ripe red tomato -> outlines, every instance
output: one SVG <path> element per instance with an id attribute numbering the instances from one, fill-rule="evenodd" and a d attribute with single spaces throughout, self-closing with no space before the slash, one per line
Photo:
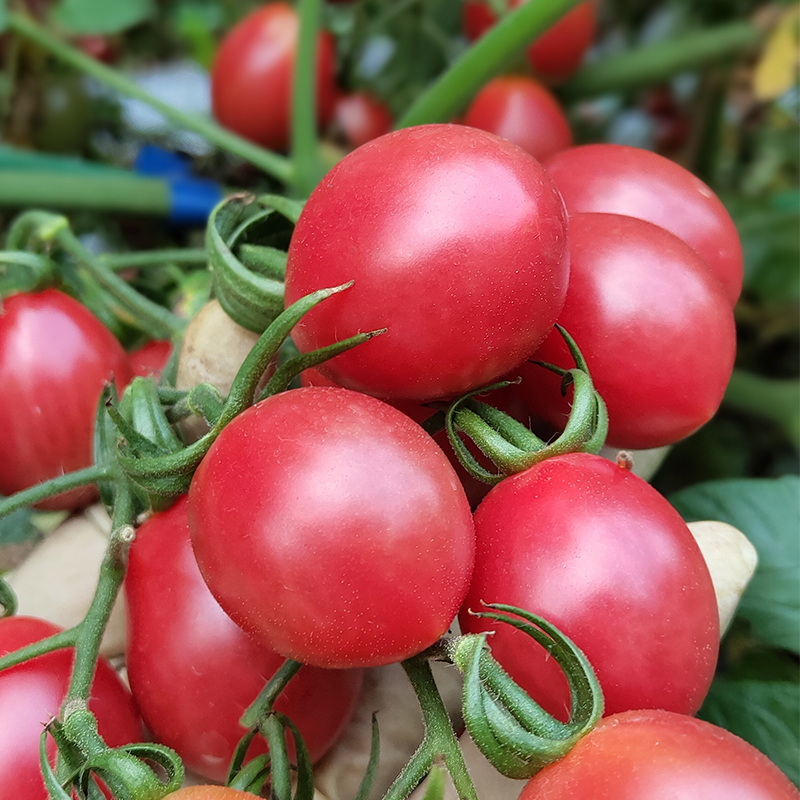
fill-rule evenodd
<path id="1" fill-rule="evenodd" d="M 609 416 L 608 444 L 623 448 L 642 449 L 671 444 L 691 434 L 711 418 L 720 405 L 733 368 L 736 350 L 736 333 L 732 310 L 723 288 L 696 251 L 665 230 L 639 219 L 611 214 L 574 214 L 570 220 L 571 275 L 566 303 L 558 319 L 580 346 L 596 387 L 607 404 Z M 562 429 L 569 415 L 569 402 L 560 395 L 560 377 L 528 363 L 519 370 L 526 378 L 521 386 L 530 409 Z M 570 368 L 573 363 L 562 337 L 553 331 L 531 358 Z"/>
<path id="2" fill-rule="evenodd" d="M 204 583 L 191 547 L 186 496 L 166 511 L 155 515 L 140 527 L 131 550 L 125 586 L 128 612 L 127 668 L 131 687 L 147 726 L 156 740 L 176 750 L 189 769 L 209 780 L 224 782 L 235 747 L 245 732 L 238 720 L 285 659 L 252 639 L 223 612 Z M 353 712 L 363 676 L 360 670 L 324 670 L 305 666 L 278 699 L 275 707 L 299 726 L 313 761 L 318 760 L 332 745 Z M 250 758 L 267 751 L 266 744 L 259 736 L 249 751 Z"/>
<path id="3" fill-rule="evenodd" d="M 70 648 L 53 652 L 0 672 L 0 785 L 2 797 L 17 800 L 47 800 L 48 794 L 44 785 L 39 766 L 39 743 L 44 723 L 60 713 L 60 708 L 68 689 L 74 653 Z M 102 658 L 97 667 L 88 708 L 97 716 L 100 733 L 110 747 L 115 747 L 142 740 L 143 731 L 132 697 L 109 664 Z M 46 621 L 28 617 L 0 618 L 0 657 L 59 632 L 60 628 Z M 48 742 L 48 753 L 54 763 L 56 748 L 51 737 Z"/>
<path id="4" fill-rule="evenodd" d="M 227 787 L 219 786 L 202 785 L 198 786 L 186 787 L 168 795 L 169 800 L 251 800 L 254 796 L 252 793 L 241 791 Z"/>
<path id="5" fill-rule="evenodd" d="M 97 403 L 105 382 L 115 379 L 118 386 L 125 386 L 133 377 L 128 357 L 111 332 L 77 300 L 52 289 L 35 294 L 18 294 L 5 299 L 0 310 L 0 494 L 9 495 L 51 478 L 89 466 L 92 462 L 93 434 Z M 55 509 L 75 508 L 90 501 L 95 492 L 93 486 L 60 494 L 39 504 L 40 508 Z"/>
<path id="6" fill-rule="evenodd" d="M 568 149 L 548 160 L 545 166 L 563 195 L 569 213 L 582 212 L 614 213 L 643 219 L 666 229 L 695 249 L 723 283 L 731 304 L 735 303 L 741 291 L 743 271 L 742 249 L 734 223 L 722 203 L 709 187 L 681 166 L 657 154 L 634 147 L 610 144 L 595 144 Z"/>
<path id="7" fill-rule="evenodd" d="M 341 389 L 319 387 L 294 390 L 271 397 L 244 412 L 223 430 L 194 476 L 189 495 L 189 517 L 194 551 L 209 588 L 233 619 L 278 652 L 305 663 L 333 667 L 376 666 L 402 660 L 433 644 L 449 627 L 467 590 L 474 557 L 474 532 L 468 502 L 445 455 L 418 425 L 394 408 L 371 397 Z"/>
<path id="8" fill-rule="evenodd" d="M 338 384 L 386 398 L 424 400 L 449 397 L 490 382 L 525 359 L 550 330 L 563 303 L 568 277 L 565 218 L 562 200 L 537 161 L 516 146 L 490 134 L 460 125 L 428 125 L 398 130 L 358 148 L 330 171 L 307 201 L 290 243 L 286 279 L 287 305 L 314 290 L 355 280 L 354 286 L 313 309 L 294 329 L 293 337 L 302 351 L 313 350 L 362 331 L 387 327 L 388 332 L 318 367 Z"/>
<path id="9" fill-rule="evenodd" d="M 265 5 L 245 17 L 230 31 L 221 44 L 211 71 L 212 112 L 222 125 L 266 147 L 276 150 L 285 150 L 289 143 L 293 66 L 299 29 L 299 18 L 294 8 L 286 2 L 273 2 Z M 335 89 L 334 78 L 335 45 L 329 33 L 321 32 L 318 43 L 316 84 L 318 122 L 323 125 L 329 120 L 332 110 Z"/>
<path id="10" fill-rule="evenodd" d="M 758 750 L 731 733 L 704 721 L 666 711 L 631 711 L 605 718 L 562 759 L 547 767 L 531 779 L 520 796 L 520 800 L 574 800 L 579 797 L 600 800 L 673 800 L 798 800 L 798 791 L 778 768 Z"/>
<path id="11" fill-rule="evenodd" d="M 130 362 L 134 375 L 144 377 L 153 376 L 157 381 L 173 352 L 172 342 L 168 340 L 152 340 L 133 351 L 129 354 Z"/>
<path id="12" fill-rule="evenodd" d="M 521 147 L 539 160 L 543 160 L 572 145 L 572 133 L 560 103 L 545 87 L 532 79 L 522 76 L 507 76 L 494 79 L 483 87 L 473 100 L 463 120 L 466 125 L 484 130 L 509 140 Z"/>
<path id="13" fill-rule="evenodd" d="M 662 496 L 636 475 L 599 456 L 575 454 L 551 458 L 496 485 L 475 513 L 477 548 L 473 580 L 459 618 L 463 632 L 496 631 L 489 641 L 494 657 L 534 699 L 553 715 L 566 720 L 570 702 L 566 679 L 549 655 L 518 630 L 471 615 L 468 610 L 480 611 L 482 602 L 501 602 L 527 609 L 551 621 L 580 647 L 593 665 L 605 696 L 606 714 L 637 708 L 662 708 L 692 715 L 699 709 L 714 675 L 719 640 L 719 621 L 714 589 L 703 557 L 684 521 Z"/>
<path id="14" fill-rule="evenodd" d="M 333 115 L 333 123 L 343 135 L 347 143 L 354 147 L 358 147 L 391 131 L 393 126 L 393 118 L 388 108 L 369 93 L 361 91 L 340 96 L 335 103 Z"/>
<path id="15" fill-rule="evenodd" d="M 527 51 L 527 58 L 533 70 L 543 77 L 555 81 L 562 80 L 570 76 L 580 65 L 586 52 L 594 41 L 596 29 L 596 0 L 588 0 L 575 7 L 534 41 Z M 483 1 L 473 1 L 464 3 L 463 19 L 465 33 L 473 42 L 495 24 L 496 18 L 490 7 Z M 508 7 L 514 9 L 528 0 L 510 0 Z"/>

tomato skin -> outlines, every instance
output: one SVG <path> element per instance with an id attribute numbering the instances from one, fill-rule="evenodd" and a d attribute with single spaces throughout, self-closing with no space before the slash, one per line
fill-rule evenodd
<path id="1" fill-rule="evenodd" d="M 222 611 L 204 582 L 192 550 L 188 519 L 188 498 L 184 495 L 168 510 L 153 516 L 140 527 L 131 550 L 125 586 L 128 612 L 127 669 L 132 690 L 146 723 L 156 740 L 176 750 L 190 770 L 209 780 L 224 782 L 235 747 L 245 732 L 238 720 L 285 659 L 252 639 Z M 305 666 L 277 701 L 276 707 L 300 727 L 312 761 L 317 761 L 333 744 L 354 710 L 362 680 L 361 670 L 324 670 Z M 268 750 L 260 736 L 248 752 L 251 758 Z"/>
<path id="2" fill-rule="evenodd" d="M 242 791 L 223 786 L 200 785 L 198 786 L 186 787 L 168 795 L 169 800 L 251 800 L 255 796 L 251 793 Z"/>
<path id="3" fill-rule="evenodd" d="M 240 21 L 227 35 L 220 45 L 211 72 L 212 107 L 214 115 L 221 124 L 247 138 L 273 150 L 285 150 L 289 145 L 293 64 L 299 29 L 299 18 L 294 8 L 286 2 L 272 2 L 257 9 Z M 326 124 L 331 115 L 335 91 L 334 76 L 335 47 L 333 39 L 327 32 L 320 32 L 317 54 L 317 113 L 320 124 Z"/>
<path id="4" fill-rule="evenodd" d="M 563 303 L 568 278 L 567 231 L 562 201 L 538 163 L 520 148 L 488 133 L 458 125 L 426 125 L 393 132 L 354 151 L 332 169 L 307 201 L 289 247 L 286 281 L 286 305 L 314 290 L 354 281 L 354 286 L 313 309 L 294 329 L 293 336 L 301 350 L 309 351 L 362 331 L 387 327 L 388 332 L 320 366 L 318 370 L 340 385 L 388 399 L 428 400 L 453 396 L 489 383 L 526 358 L 549 331 Z"/>
<path id="5" fill-rule="evenodd" d="M 596 0 L 587 0 L 571 10 L 533 42 L 525 53 L 532 68 L 537 74 L 551 81 L 565 80 L 580 66 L 585 53 L 593 43 L 596 32 Z M 473 42 L 496 23 L 496 18 L 490 7 L 483 2 L 464 2 L 463 22 L 466 35 Z M 528 0 L 510 0 L 509 9 L 516 8 Z"/>
<path id="6" fill-rule="evenodd" d="M 544 86 L 529 78 L 522 76 L 505 76 L 494 79 L 485 85 L 473 100 L 464 118 L 464 124 L 487 131 L 513 142 L 541 161 L 571 146 L 573 141 L 569 124 L 558 101 Z"/>
<path id="7" fill-rule="evenodd" d="M 545 167 L 562 193 L 569 213 L 584 212 L 614 213 L 643 219 L 666 229 L 695 249 L 724 284 L 731 306 L 736 303 L 742 288 L 743 266 L 742 247 L 733 221 L 721 202 L 709 187 L 684 168 L 664 157 L 646 150 L 628 146 L 611 144 L 595 144 L 572 148 L 556 155 L 546 162 Z"/>
<path id="8" fill-rule="evenodd" d="M 607 404 L 609 416 L 608 444 L 618 448 L 644 449 L 671 444 L 693 433 L 715 414 L 721 402 L 733 368 L 736 350 L 736 332 L 733 313 L 723 287 L 695 251 L 665 230 L 642 220 L 614 214 L 573 214 L 570 221 L 571 274 L 566 303 L 558 319 L 580 346 L 596 387 Z M 569 415 L 569 403 L 560 393 L 560 378 L 531 363 L 519 368 L 525 378 L 521 387 L 530 409 L 562 429 Z M 569 368 L 574 364 L 561 336 L 553 331 L 531 358 Z"/>
<path id="9" fill-rule="evenodd" d="M 43 725 L 52 717 L 58 715 L 69 686 L 73 657 L 71 648 L 53 652 L 0 672 L 0 786 L 5 797 L 21 800 L 47 800 L 48 796 L 39 767 L 39 743 Z M 141 740 L 143 733 L 140 720 L 131 696 L 109 664 L 102 658 L 98 664 L 92 689 L 89 707 L 98 719 L 99 731 L 109 746 L 114 747 Z M 30 617 L 8 617 L 0 620 L 0 657 L 59 632 L 61 628 L 43 620 Z M 52 762 L 57 751 L 51 737 L 48 742 L 48 752 Z"/>
<path id="10" fill-rule="evenodd" d="M 134 375 L 144 377 L 153 376 L 157 381 L 173 352 L 173 343 L 168 340 L 152 340 L 128 354 Z"/>
<path id="11" fill-rule="evenodd" d="M 397 410 L 373 398 L 341 389 L 317 387 L 295 390 L 271 397 L 244 412 L 225 428 L 196 472 L 189 492 L 189 516 L 193 546 L 204 578 L 222 606 L 237 623 L 274 649 L 303 663 L 333 667 L 377 666 L 405 659 L 432 644 L 447 630 L 466 593 L 474 558 L 474 532 L 468 502 L 446 457 L 422 429 Z"/>
<path id="12" fill-rule="evenodd" d="M 358 147 L 391 131 L 394 121 L 389 109 L 382 103 L 367 92 L 362 91 L 340 96 L 337 100 L 334 108 L 333 117 L 334 124 L 343 134 L 347 142 L 353 147 Z"/>
<path id="13" fill-rule="evenodd" d="M 719 622 L 714 589 L 702 554 L 687 526 L 669 503 L 642 479 L 597 455 L 575 454 L 551 458 L 496 485 L 475 512 L 477 547 L 473 580 L 459 618 L 464 632 L 496 630 L 489 643 L 496 660 L 549 712 L 565 720 L 570 703 L 566 680 L 554 661 L 519 631 L 472 616 L 468 610 L 480 611 L 482 601 L 508 603 L 542 615 L 575 641 L 592 663 L 604 691 L 607 714 L 637 708 L 662 708 L 691 715 L 699 709 L 713 677 L 719 644 Z"/>
<path id="14" fill-rule="evenodd" d="M 0 312 L 0 494 L 9 495 L 48 479 L 86 467 L 92 463 L 93 433 L 97 402 L 105 382 L 114 378 L 119 386 L 125 386 L 133 376 L 128 357 L 112 333 L 89 311 L 74 299 L 52 288 L 36 294 L 16 294 L 4 300 Z M 95 494 L 94 486 L 63 493 L 38 504 L 38 508 L 53 509 L 76 508 L 89 502 Z"/>
<path id="15" fill-rule="evenodd" d="M 707 722 L 667 711 L 630 711 L 603 719 L 596 728 L 584 737 L 567 756 L 544 769 L 530 780 L 520 796 L 520 800 L 573 800 L 578 797 L 596 800 L 722 800 L 796 800 L 800 795 L 785 775 L 764 755 L 740 738 Z"/>

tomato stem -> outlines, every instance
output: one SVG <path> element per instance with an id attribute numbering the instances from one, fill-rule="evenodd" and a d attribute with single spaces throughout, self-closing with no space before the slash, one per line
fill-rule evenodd
<path id="1" fill-rule="evenodd" d="M 30 506 L 60 493 L 95 483 L 101 480 L 115 477 L 118 473 L 116 467 L 112 465 L 95 465 L 56 477 L 19 492 L 7 498 L 0 500 L 0 519 L 21 508 Z"/>
<path id="2" fill-rule="evenodd" d="M 177 109 L 153 96 L 135 82 L 54 36 L 29 17 L 17 12 L 8 12 L 7 17 L 8 27 L 20 35 L 31 40 L 60 60 L 106 84 L 122 94 L 135 98 L 157 110 L 170 122 L 183 129 L 198 133 L 212 143 L 244 159 L 283 183 L 292 184 L 294 180 L 294 172 L 291 161 L 285 157 L 265 149 L 229 131 L 210 120 Z"/>
<path id="3" fill-rule="evenodd" d="M 77 634 L 77 627 L 73 627 L 9 653 L 0 659 L 0 671 L 16 666 L 39 656 L 62 649 L 75 646 Z"/>
<path id="4" fill-rule="evenodd" d="M 317 135 L 317 101 L 318 89 L 316 85 L 319 25 L 322 4 L 320 0 L 299 0 L 298 11 L 300 28 L 295 56 L 292 95 L 291 148 L 295 174 L 295 185 L 304 194 L 310 194 L 327 170 L 320 157 Z"/>
<path id="5" fill-rule="evenodd" d="M 450 121 L 488 80 L 497 74 L 532 41 L 581 0 L 540 0 L 536 2 L 525 3 L 504 17 L 486 33 L 425 91 L 404 114 L 396 125 L 397 129 L 426 123 Z"/>
<path id="6" fill-rule="evenodd" d="M 756 26 L 745 22 L 735 22 L 703 30 L 684 33 L 678 38 L 642 47 L 584 66 L 562 87 L 564 94 L 571 99 L 629 90 L 662 82 L 683 71 L 727 59 L 743 51 L 757 46 L 763 34 Z"/>

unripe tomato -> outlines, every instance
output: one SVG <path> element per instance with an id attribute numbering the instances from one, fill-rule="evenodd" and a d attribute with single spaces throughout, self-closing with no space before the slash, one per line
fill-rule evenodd
<path id="1" fill-rule="evenodd" d="M 71 297 L 51 288 L 36 294 L 16 294 L 3 301 L 0 316 L 0 494 L 9 495 L 54 477 L 90 466 L 93 458 L 93 433 L 98 401 L 105 382 L 115 380 L 119 387 L 126 385 L 133 377 L 128 357 L 112 333 L 87 309 Z M 40 503 L 39 508 L 68 509 L 87 504 L 94 495 L 94 487 L 87 487 L 63 493 Z"/>
<path id="2" fill-rule="evenodd" d="M 572 146 L 572 132 L 559 102 L 544 86 L 529 78 L 522 76 L 506 76 L 494 79 L 484 86 L 472 101 L 463 120 L 464 124 L 487 131 L 513 142 L 541 161 Z"/>
<path id="3" fill-rule="evenodd" d="M 289 145 L 293 68 L 299 30 L 299 18 L 294 8 L 286 2 L 272 2 L 249 14 L 231 30 L 221 44 L 211 71 L 212 112 L 222 125 L 270 149 L 283 151 Z M 329 33 L 321 32 L 318 44 L 316 86 L 318 122 L 324 125 L 330 118 L 334 96 L 334 42 Z"/>

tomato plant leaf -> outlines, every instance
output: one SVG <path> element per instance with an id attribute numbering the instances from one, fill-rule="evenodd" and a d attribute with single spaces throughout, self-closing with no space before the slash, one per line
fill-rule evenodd
<path id="1" fill-rule="evenodd" d="M 733 525 L 744 532 L 758 551 L 759 564 L 754 577 L 742 598 L 737 614 L 751 624 L 753 637 L 766 643 L 800 652 L 800 540 L 796 534 L 800 525 L 800 480 L 795 476 L 785 476 L 779 479 L 737 479 L 711 482 L 683 489 L 671 497 L 671 502 L 687 521 L 720 520 Z"/>
<path id="2" fill-rule="evenodd" d="M 155 12 L 155 6 L 152 0 L 115 0 L 111 3 L 106 0 L 61 0 L 53 11 L 54 20 L 71 32 L 82 34 L 111 34 L 123 31 L 148 19 Z"/>
<path id="3" fill-rule="evenodd" d="M 800 784 L 800 766 L 797 755 L 800 744 L 800 731 L 797 724 L 800 719 L 800 685 L 790 681 L 718 680 L 714 682 L 698 716 L 743 738 L 766 755 L 787 774 L 795 784 Z"/>

